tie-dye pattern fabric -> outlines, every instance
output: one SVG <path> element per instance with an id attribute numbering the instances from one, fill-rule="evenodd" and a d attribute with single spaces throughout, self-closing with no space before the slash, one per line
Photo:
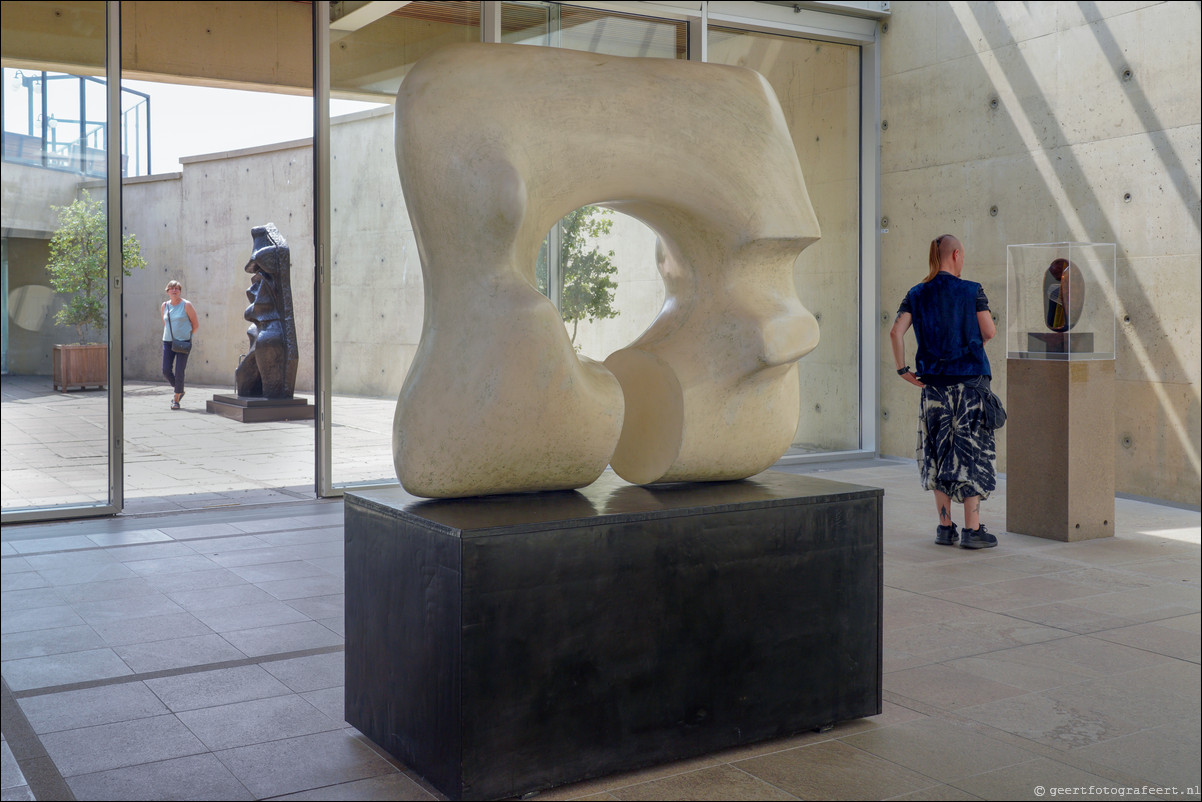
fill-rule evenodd
<path id="1" fill-rule="evenodd" d="M 916 457 L 919 465 L 923 489 L 943 491 L 955 502 L 963 502 L 965 498 L 975 496 L 984 502 L 996 486 L 996 456 L 994 431 L 986 427 L 981 395 L 972 384 L 959 383 L 942 387 L 929 385 L 923 389 L 917 434 Z"/>

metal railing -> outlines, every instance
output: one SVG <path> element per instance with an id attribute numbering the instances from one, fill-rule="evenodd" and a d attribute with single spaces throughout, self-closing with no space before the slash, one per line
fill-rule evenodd
<path id="1" fill-rule="evenodd" d="M 106 105 L 106 81 L 102 78 L 4 68 L 0 89 L 0 103 L 2 107 L 3 161 L 75 173 L 91 177 L 104 177 L 106 173 L 105 151 L 111 146 Z M 123 178 L 150 174 L 150 98 L 146 94 L 128 89 L 121 89 L 121 161 Z"/>

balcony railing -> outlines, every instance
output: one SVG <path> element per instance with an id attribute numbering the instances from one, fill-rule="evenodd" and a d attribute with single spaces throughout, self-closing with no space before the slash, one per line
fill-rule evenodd
<path id="1" fill-rule="evenodd" d="M 4 68 L 0 86 L 3 128 L 3 161 L 77 173 L 91 177 L 104 177 L 106 173 L 106 151 L 113 144 L 108 137 L 106 81 L 95 77 Z M 123 177 L 147 175 L 150 171 L 150 98 L 146 94 L 128 89 L 121 89 L 121 160 Z"/>

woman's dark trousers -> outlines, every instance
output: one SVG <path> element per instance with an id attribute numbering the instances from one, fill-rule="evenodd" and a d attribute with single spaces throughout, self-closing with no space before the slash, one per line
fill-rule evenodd
<path id="1" fill-rule="evenodd" d="M 173 385 L 175 393 L 179 394 L 184 392 L 185 373 L 189 354 L 177 354 L 172 350 L 170 341 L 163 341 L 162 373 L 167 382 Z"/>

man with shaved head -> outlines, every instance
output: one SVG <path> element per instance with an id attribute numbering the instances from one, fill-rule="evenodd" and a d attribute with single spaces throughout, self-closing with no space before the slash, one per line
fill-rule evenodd
<path id="1" fill-rule="evenodd" d="M 900 306 L 890 334 L 898 376 L 922 389 L 916 452 L 923 487 L 935 493 L 939 519 L 935 542 L 940 545 L 957 545 L 971 549 L 996 547 L 998 541 L 980 522 L 979 505 L 996 487 L 995 442 L 984 408 L 984 399 L 989 393 L 991 370 L 983 345 L 997 333 L 982 285 L 961 278 L 964 262 L 964 247 L 958 238 L 947 233 L 932 240 L 929 253 L 929 274 L 922 282 L 910 289 Z M 905 361 L 905 333 L 913 326 L 918 345 L 914 372 Z M 950 514 L 952 501 L 964 504 L 964 529 L 959 534 Z"/>

